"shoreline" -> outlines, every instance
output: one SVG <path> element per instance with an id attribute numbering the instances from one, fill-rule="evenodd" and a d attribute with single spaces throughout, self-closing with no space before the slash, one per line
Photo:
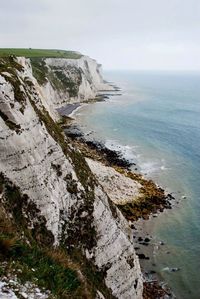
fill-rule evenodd
<path id="1" fill-rule="evenodd" d="M 117 172 L 123 176 L 136 182 L 140 184 L 141 188 L 140 189 L 142 196 L 135 201 L 131 203 L 127 203 L 126 205 L 118 205 L 118 207 L 124 215 L 128 221 L 135 221 L 142 218 L 142 219 L 147 220 L 152 214 L 155 217 L 166 209 L 171 209 L 173 197 L 171 193 L 166 193 L 165 190 L 158 185 L 150 179 L 145 178 L 141 173 L 136 172 L 131 169 L 133 165 L 137 169 L 136 164 L 125 159 L 121 153 L 112 149 L 107 148 L 104 143 L 94 140 L 90 140 L 87 135 L 85 135 L 77 125 L 76 122 L 74 125 L 73 120 L 68 125 L 64 125 L 63 128 L 65 133 L 71 140 L 73 145 L 79 149 L 85 157 L 101 163 L 105 166 L 112 168 Z"/>
<path id="2" fill-rule="evenodd" d="M 87 101 L 71 103 L 68 103 L 68 104 L 57 109 L 56 109 L 60 116 L 64 117 L 66 116 L 70 118 L 72 118 L 77 111 L 82 107 L 86 106 L 86 105 L 98 102 L 103 102 L 113 96 L 120 96 L 122 95 L 121 91 L 121 89 L 115 85 L 105 81 L 109 86 L 113 88 L 112 90 L 108 89 L 109 90 L 99 90 L 96 95 L 95 98 L 88 99 Z"/>
<path id="3" fill-rule="evenodd" d="M 114 169 L 121 174 L 133 180 L 137 180 L 138 182 L 143 184 L 143 189 L 149 190 L 145 194 L 152 204 L 146 206 L 144 200 L 132 206 L 132 203 L 127 203 L 124 205 L 114 203 L 121 211 L 124 216 L 129 222 L 131 228 L 132 228 L 134 236 L 134 242 L 136 253 L 138 256 L 144 278 L 144 299 L 155 299 L 156 294 L 161 296 L 157 298 L 175 298 L 168 286 L 164 285 L 162 278 L 154 270 L 148 271 L 145 267 L 145 262 L 149 260 L 149 261 L 153 262 L 153 253 L 155 244 L 153 244 L 153 237 L 143 230 L 141 232 L 142 224 L 152 217 L 156 217 L 161 213 L 167 209 L 171 209 L 171 203 L 174 198 L 171 193 L 166 194 L 164 189 L 157 185 L 151 180 L 145 178 L 140 174 L 134 172 L 130 169 L 132 165 L 138 166 L 123 158 L 120 152 L 106 148 L 105 145 L 98 141 L 94 141 L 89 140 L 87 135 L 82 132 L 75 119 L 71 118 L 71 114 L 67 116 L 72 120 L 63 125 L 64 132 L 71 140 L 74 146 L 78 148 L 82 152 L 86 159 L 91 159 L 99 162 L 106 166 Z M 83 106 L 81 105 L 74 109 L 72 113 Z M 134 211 L 135 213 L 134 217 L 131 215 Z M 147 253 L 144 249 L 148 248 Z"/>

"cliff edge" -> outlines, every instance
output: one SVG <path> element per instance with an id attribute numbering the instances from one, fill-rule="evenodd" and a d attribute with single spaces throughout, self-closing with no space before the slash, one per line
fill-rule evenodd
<path id="1" fill-rule="evenodd" d="M 0 298 L 4 298 L 3 289 L 13 293 L 16 298 L 32 298 L 105 298 L 138 299 L 142 298 L 143 286 L 143 281 L 138 258 L 135 253 L 132 235 L 128 222 L 111 200 L 99 181 L 97 176 L 93 174 L 81 152 L 67 138 L 58 124 L 59 116 L 56 109 L 67 103 L 87 100 L 95 97 L 98 91 L 113 88 L 104 83 L 101 73 L 100 66 L 93 60 L 83 55 L 77 59 L 55 58 L 29 58 L 8 56 L 0 59 L 0 211 L 0 248 L 1 270 Z M 32 289 L 38 289 L 38 295 L 34 294 Z"/>

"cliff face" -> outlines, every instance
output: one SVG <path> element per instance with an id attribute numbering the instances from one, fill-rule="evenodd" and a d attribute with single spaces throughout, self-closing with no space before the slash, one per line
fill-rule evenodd
<path id="1" fill-rule="evenodd" d="M 83 156 L 71 144 L 55 121 L 59 119 L 55 109 L 70 101 L 80 101 L 95 97 L 98 90 L 110 88 L 103 82 L 100 72 L 99 67 L 94 60 L 84 56 L 77 60 L 57 59 L 45 59 L 38 61 L 33 61 L 23 58 L 8 58 L 0 59 L 0 167 L 1 174 L 0 204 L 11 221 L 26 231 L 39 243 L 53 248 L 61 246 L 71 256 L 77 255 L 77 250 L 88 265 L 88 269 L 98 274 L 99 286 L 97 281 L 95 288 L 96 296 L 87 298 L 137 298 L 142 298 L 143 283 L 138 259 L 135 253 L 132 237 L 132 232 L 127 222 L 120 212 L 113 204 L 91 171 Z M 9 196 L 8 190 L 16 187 L 22 198 Z"/>
<path id="2" fill-rule="evenodd" d="M 31 80 L 38 79 L 34 82 L 38 93 L 43 100 L 43 103 L 54 119 L 59 118 L 55 113 L 55 108 L 59 108 L 67 103 L 77 102 L 95 98 L 97 91 L 104 90 L 112 90 L 113 88 L 107 84 L 104 83 L 101 73 L 101 66 L 94 60 L 86 56 L 83 56 L 79 59 L 48 58 L 44 59 L 28 59 L 20 58 L 19 62 L 24 66 L 28 73 L 28 76 L 32 76 L 32 69 L 34 77 Z"/>

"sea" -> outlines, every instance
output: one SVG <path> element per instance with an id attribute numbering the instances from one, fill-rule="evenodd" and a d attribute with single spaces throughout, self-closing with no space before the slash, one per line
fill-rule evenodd
<path id="1" fill-rule="evenodd" d="M 111 95 L 107 101 L 84 105 L 75 112 L 76 119 L 85 133 L 95 139 L 103 141 L 107 147 L 120 151 L 123 156 L 136 164 L 137 171 L 141 172 L 146 177 L 152 179 L 175 197 L 172 208 L 145 222 L 144 227 L 152 237 L 153 253 L 147 268 L 156 272 L 160 279 L 169 286 L 178 299 L 200 299 L 200 293 L 200 73 L 196 72 L 142 71 L 108 71 L 103 73 L 106 79 L 119 87 L 118 95 Z"/>

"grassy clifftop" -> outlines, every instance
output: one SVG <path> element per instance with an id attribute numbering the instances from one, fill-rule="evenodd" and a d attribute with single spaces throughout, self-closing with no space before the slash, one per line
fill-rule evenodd
<path id="1" fill-rule="evenodd" d="M 42 58 L 61 58 L 74 59 L 78 59 L 82 57 L 82 54 L 79 53 L 74 51 L 69 51 L 53 49 L 45 49 L 19 48 L 0 48 L 0 57 L 6 57 L 10 55 L 12 55 L 30 58 L 37 58 L 35 57 Z"/>

